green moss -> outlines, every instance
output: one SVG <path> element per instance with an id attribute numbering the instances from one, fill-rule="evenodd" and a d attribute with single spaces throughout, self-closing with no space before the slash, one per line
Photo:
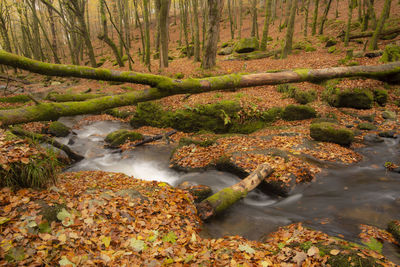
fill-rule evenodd
<path id="1" fill-rule="evenodd" d="M 332 53 L 331 54 L 335 52 L 336 50 L 336 46 L 332 46 L 328 48 L 328 53 Z"/>
<path id="2" fill-rule="evenodd" d="M 31 99 L 26 95 L 15 95 L 17 96 L 5 97 L 1 97 L 0 100 L 1 103 L 23 103 L 31 101 Z"/>
<path id="3" fill-rule="evenodd" d="M 63 123 L 57 121 L 50 123 L 50 124 L 48 128 L 48 133 L 54 136 L 59 137 L 64 137 L 68 136 L 70 132 L 70 128 L 63 124 Z"/>
<path id="4" fill-rule="evenodd" d="M 306 79 L 308 76 L 310 69 L 303 69 L 305 68 L 301 69 L 301 68 L 299 69 L 295 69 L 294 72 L 296 72 L 302 79 Z"/>
<path id="5" fill-rule="evenodd" d="M 367 123 L 360 123 L 357 127 L 358 129 L 363 130 L 376 130 L 378 127 L 371 123 L 365 122 Z"/>
<path id="6" fill-rule="evenodd" d="M 400 242 L 400 221 L 396 220 L 392 221 L 388 224 L 388 230 L 396 239 L 396 240 Z"/>
<path id="7" fill-rule="evenodd" d="M 218 213 L 224 211 L 236 202 L 247 195 L 247 191 L 241 192 L 243 191 L 236 191 L 229 187 L 223 189 L 217 193 L 207 198 L 205 201 L 208 201 L 214 208 L 217 214 Z"/>
<path id="8" fill-rule="evenodd" d="M 111 115 L 112 116 L 118 118 L 124 119 L 132 115 L 132 113 L 128 111 L 124 110 L 120 110 L 116 108 L 112 109 L 109 109 L 105 111 L 105 114 Z"/>
<path id="9" fill-rule="evenodd" d="M 106 142 L 109 143 L 110 147 L 118 147 L 125 143 L 127 141 L 134 141 L 143 139 L 143 135 L 139 133 L 127 130 L 122 129 L 113 132 L 107 135 L 105 139 Z"/>
<path id="10" fill-rule="evenodd" d="M 384 52 L 381 58 L 381 62 L 386 62 L 384 63 L 399 61 L 400 59 L 400 46 L 392 44 L 390 44 L 385 47 Z"/>
<path id="11" fill-rule="evenodd" d="M 250 38 L 244 38 L 240 40 L 236 43 L 234 47 L 234 51 L 238 53 L 245 53 L 252 52 L 259 49 L 259 42 L 257 38 L 256 37 L 252 37 Z"/>
<path id="12" fill-rule="evenodd" d="M 349 146 L 353 140 L 355 134 L 351 130 L 344 128 L 340 128 L 340 126 L 332 123 L 324 122 L 320 122 L 322 123 L 317 123 L 311 124 L 310 129 L 310 135 L 314 140 L 319 141 L 330 142 L 342 145 Z"/>
<path id="13" fill-rule="evenodd" d="M 375 89 L 374 91 L 373 89 L 374 101 L 376 102 L 381 106 L 385 106 L 388 100 L 388 91 L 384 89 Z"/>
<path id="14" fill-rule="evenodd" d="M 325 93 L 324 91 L 323 97 L 331 106 L 338 107 L 346 107 L 358 109 L 368 109 L 372 108 L 374 98 L 372 92 L 367 89 L 361 89 L 357 88 L 344 90 L 342 91 L 337 88 L 326 88 Z"/>
<path id="15" fill-rule="evenodd" d="M 317 95 L 315 90 L 302 90 L 294 86 L 287 84 L 282 84 L 277 86 L 277 91 L 285 94 L 289 97 L 293 98 L 300 104 L 306 104 L 314 101 L 315 100 Z"/>
<path id="16" fill-rule="evenodd" d="M 57 102 L 66 102 L 85 101 L 91 99 L 97 98 L 105 96 L 104 94 L 63 94 L 55 93 L 51 93 L 47 95 L 46 99 L 49 100 Z"/>
<path id="17" fill-rule="evenodd" d="M 302 120 L 306 119 L 315 118 L 317 114 L 315 110 L 311 107 L 306 105 L 289 105 L 283 110 L 282 117 L 285 120 L 291 121 L 294 120 Z"/>
<path id="18" fill-rule="evenodd" d="M 262 113 L 261 118 L 263 121 L 268 122 L 274 122 L 280 118 L 283 111 L 283 108 L 277 107 L 273 107 Z"/>

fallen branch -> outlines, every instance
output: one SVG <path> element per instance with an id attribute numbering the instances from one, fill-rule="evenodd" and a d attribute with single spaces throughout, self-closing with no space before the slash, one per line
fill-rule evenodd
<path id="1" fill-rule="evenodd" d="M 22 83 L 25 84 L 31 84 L 30 82 L 25 80 L 13 77 L 11 77 L 7 75 L 0 74 L 0 79 L 9 80 Z"/>
<path id="2" fill-rule="evenodd" d="M 73 151 L 66 145 L 60 143 L 54 139 L 49 137 L 45 135 L 35 133 L 24 130 L 18 127 L 13 127 L 11 130 L 12 133 L 19 136 L 26 137 L 30 138 L 31 139 L 37 140 L 41 142 L 49 144 L 59 149 L 64 151 L 67 155 L 68 157 L 74 161 L 79 161 L 83 159 L 84 159 L 84 157 L 78 154 Z"/>
<path id="3" fill-rule="evenodd" d="M 162 134 L 151 137 L 148 137 L 144 138 L 144 140 L 138 142 L 132 145 L 132 147 L 137 147 L 142 145 L 148 143 L 164 138 L 167 138 L 178 132 L 175 130 L 174 130 L 164 134 Z"/>
<path id="4" fill-rule="evenodd" d="M 232 205 L 242 198 L 244 198 L 247 194 L 249 192 L 256 188 L 266 177 L 273 173 L 273 169 L 269 165 L 265 164 L 262 164 L 257 167 L 257 169 L 244 179 L 238 183 L 230 187 L 225 188 L 213 195 L 204 200 L 199 204 L 197 205 L 197 209 L 199 217 L 203 220 L 205 220 L 225 210 Z"/>

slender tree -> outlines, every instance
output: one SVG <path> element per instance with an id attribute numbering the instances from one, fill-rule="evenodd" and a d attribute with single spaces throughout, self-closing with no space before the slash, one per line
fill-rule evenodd
<path id="1" fill-rule="evenodd" d="M 284 47 L 282 51 L 281 58 L 283 59 L 287 57 L 287 55 L 291 53 L 293 40 L 294 29 L 294 25 L 296 12 L 297 6 L 297 2 L 296 0 L 292 0 L 291 4 L 292 4 L 290 13 L 290 17 L 289 22 L 286 33 L 285 43 Z"/>
<path id="2" fill-rule="evenodd" d="M 322 15 L 321 22 L 319 32 L 320 36 L 322 33 L 323 35 L 324 25 L 327 19 L 327 16 L 331 6 L 332 0 L 328 0 L 328 1 L 324 10 L 323 17 Z"/>
<path id="3" fill-rule="evenodd" d="M 267 42 L 268 38 L 269 26 L 271 19 L 271 4 L 272 0 L 267 0 L 265 7 L 265 17 L 263 29 L 263 33 L 261 42 L 260 47 L 262 51 L 264 51 L 266 50 Z"/>
<path id="4" fill-rule="evenodd" d="M 192 0 L 193 5 L 194 32 L 194 59 L 196 62 L 200 62 L 201 58 L 200 57 L 200 40 L 199 21 L 198 2 L 198 0 Z"/>
<path id="5" fill-rule="evenodd" d="M 145 52 L 144 50 L 145 56 L 145 64 L 148 68 L 150 72 L 151 71 L 150 52 L 150 28 L 149 9 L 149 1 L 147 0 L 143 0 L 143 12 L 145 28 Z"/>
<path id="6" fill-rule="evenodd" d="M 351 24 L 352 17 L 353 13 L 354 3 L 356 1 L 352 0 L 348 0 L 348 17 L 346 30 L 345 34 L 344 45 L 347 47 L 349 44 L 349 40 Z"/>
<path id="7" fill-rule="evenodd" d="M 371 38 L 369 46 L 369 50 L 374 50 L 378 49 L 378 45 L 377 45 L 380 33 L 381 33 L 385 22 L 389 15 L 391 4 L 391 0 L 385 0 L 384 5 L 381 16 L 377 24 L 377 26 Z"/>
<path id="8" fill-rule="evenodd" d="M 160 68 L 168 67 L 168 53 L 169 33 L 168 31 L 169 27 L 169 12 L 171 1 L 169 0 L 157 0 L 158 3 L 159 1 L 160 9 L 159 19 L 160 35 L 160 41 L 161 46 L 160 53 Z"/>
<path id="9" fill-rule="evenodd" d="M 316 34 L 316 30 L 317 24 L 318 14 L 319 0 L 315 0 L 314 12 L 313 16 L 312 31 L 312 35 L 315 35 Z"/>

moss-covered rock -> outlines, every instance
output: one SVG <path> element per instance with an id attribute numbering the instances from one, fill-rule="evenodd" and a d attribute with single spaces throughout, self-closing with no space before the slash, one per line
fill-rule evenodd
<path id="1" fill-rule="evenodd" d="M 282 114 L 283 110 L 283 108 L 279 107 L 273 107 L 262 113 L 261 118 L 263 121 L 268 122 L 274 122 L 280 118 Z"/>
<path id="2" fill-rule="evenodd" d="M 310 135 L 314 140 L 319 141 L 330 142 L 346 146 L 349 146 L 353 140 L 354 136 L 354 132 L 346 128 L 342 128 L 338 125 L 332 123 L 326 122 L 317 123 L 311 124 L 310 129 Z"/>
<path id="3" fill-rule="evenodd" d="M 105 139 L 106 142 L 109 143 L 110 147 L 114 147 L 114 148 L 118 147 L 123 144 L 127 141 L 134 141 L 143 139 L 143 135 L 139 133 L 123 129 L 121 129 L 113 132 L 107 135 Z"/>
<path id="4" fill-rule="evenodd" d="M 384 52 L 382 56 L 381 61 L 386 63 L 388 62 L 392 62 L 399 61 L 400 59 L 400 46 L 392 44 L 390 44 L 385 47 Z"/>
<path id="5" fill-rule="evenodd" d="M 337 88 L 331 88 L 327 87 L 322 97 L 332 106 L 337 107 L 345 107 L 359 109 L 368 109 L 372 108 L 374 98 L 373 94 L 370 90 L 366 89 L 361 89 L 357 88 L 351 89 L 341 90 Z"/>
<path id="6" fill-rule="evenodd" d="M 312 102 L 316 99 L 317 95 L 315 90 L 302 90 L 296 87 L 289 84 L 282 84 L 277 86 L 277 91 L 285 94 L 289 97 L 293 98 L 300 104 L 306 104 Z"/>
<path id="7" fill-rule="evenodd" d="M 376 130 L 378 127 L 371 123 L 366 122 L 364 123 L 360 123 L 357 127 L 358 129 L 363 130 Z"/>
<path id="8" fill-rule="evenodd" d="M 1 103 L 22 103 L 29 102 L 31 99 L 26 95 L 15 95 L 17 96 L 5 97 L 1 97 L 0 100 Z"/>
<path id="9" fill-rule="evenodd" d="M 397 118 L 397 116 L 395 112 L 394 111 L 386 110 L 382 112 L 382 116 L 384 119 L 391 120 L 396 120 Z"/>
<path id="10" fill-rule="evenodd" d="M 222 48 L 218 51 L 218 55 L 228 55 L 232 54 L 233 50 L 233 47 L 232 46 L 228 46 L 223 48 Z"/>
<path id="11" fill-rule="evenodd" d="M 47 132 L 50 134 L 56 137 L 65 137 L 69 135 L 70 131 L 71 131 L 69 127 L 58 121 L 56 121 L 51 123 L 50 122 Z"/>
<path id="12" fill-rule="evenodd" d="M 291 121 L 296 120 L 302 120 L 306 119 L 315 118 L 317 114 L 315 110 L 311 107 L 306 105 L 289 105 L 283 110 L 282 114 L 282 118 L 285 120 Z"/>
<path id="13" fill-rule="evenodd" d="M 250 38 L 244 38 L 240 40 L 236 43 L 234 47 L 234 51 L 238 53 L 245 53 L 252 52 L 259 49 L 259 42 L 257 38 L 256 37 L 252 37 Z"/>
<path id="14" fill-rule="evenodd" d="M 378 103 L 381 106 L 385 106 L 388 100 L 388 91 L 384 89 L 375 89 L 373 92 L 374 97 L 374 101 Z"/>
<path id="15" fill-rule="evenodd" d="M 393 220 L 395 221 L 391 221 L 388 225 L 388 231 L 396 238 L 399 243 L 400 241 L 400 221 L 398 220 Z"/>

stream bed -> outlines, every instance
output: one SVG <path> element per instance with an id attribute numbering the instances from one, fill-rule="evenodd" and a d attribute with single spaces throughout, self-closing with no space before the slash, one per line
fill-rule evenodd
<path id="1" fill-rule="evenodd" d="M 355 165 L 348 167 L 325 169 L 318 176 L 316 182 L 311 183 L 297 190 L 295 194 L 285 198 L 265 194 L 257 189 L 249 193 L 247 197 L 234 205 L 224 213 L 203 225 L 202 236 L 217 238 L 227 235 L 240 235 L 253 240 L 258 240 L 264 235 L 274 231 L 279 227 L 296 222 L 302 222 L 306 225 L 334 236 L 340 235 L 350 241 L 359 242 L 358 235 L 360 233 L 359 224 L 373 225 L 385 229 L 389 221 L 400 218 L 400 174 L 386 171 L 383 166 L 386 161 L 397 163 L 400 155 L 400 145 L 398 139 L 385 139 L 384 142 L 363 148 L 359 151 L 364 157 L 363 161 Z M 184 181 L 190 181 L 211 186 L 214 192 L 238 182 L 239 178 L 229 173 L 212 170 L 201 172 L 184 173 L 175 171 L 169 168 L 169 159 L 173 146 L 169 145 L 161 146 L 153 146 L 149 145 L 136 148 L 135 150 L 118 153 L 114 150 L 104 148 L 104 137 L 109 133 L 119 129 L 129 128 L 128 124 L 110 121 L 100 121 L 85 126 L 73 131 L 78 135 L 71 135 L 57 140 L 69 145 L 75 151 L 85 156 L 84 160 L 70 167 L 67 171 L 94 170 L 99 170 L 124 173 L 142 179 L 163 181 L 175 186 Z M 385 244 L 383 254 L 390 258 L 394 263 L 400 263 L 399 256 L 400 251 L 394 245 Z M 73 125 L 81 118 L 60 118 L 61 122 L 69 126 Z"/>

